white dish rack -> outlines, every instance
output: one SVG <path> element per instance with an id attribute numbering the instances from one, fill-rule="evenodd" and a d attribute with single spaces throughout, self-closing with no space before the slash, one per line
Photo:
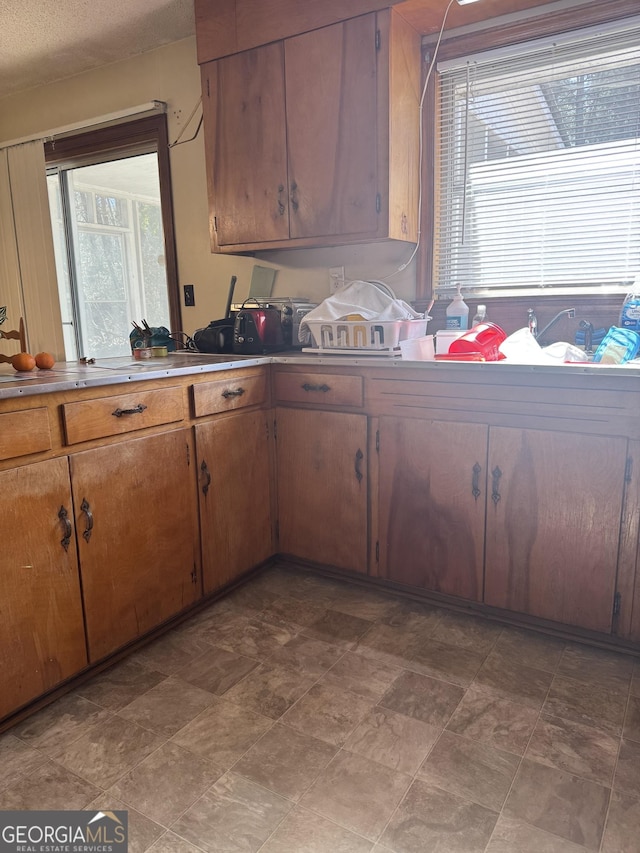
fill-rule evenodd
<path id="1" fill-rule="evenodd" d="M 361 320 L 350 321 L 342 320 L 330 322 L 308 322 L 315 346 L 305 350 L 326 353 L 353 353 L 381 355 L 400 355 L 399 341 L 425 336 L 429 317 L 422 319 L 383 321 L 373 320 L 369 321 Z"/>

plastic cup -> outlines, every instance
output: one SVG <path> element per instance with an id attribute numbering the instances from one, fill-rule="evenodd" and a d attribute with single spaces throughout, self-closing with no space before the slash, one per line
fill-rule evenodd
<path id="1" fill-rule="evenodd" d="M 411 360 L 415 361 L 434 360 L 434 346 L 433 335 L 427 335 L 416 338 L 399 341 L 402 360 Z"/>

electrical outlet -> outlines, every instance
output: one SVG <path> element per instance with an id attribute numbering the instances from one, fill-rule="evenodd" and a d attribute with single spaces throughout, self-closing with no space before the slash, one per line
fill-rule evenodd
<path id="1" fill-rule="evenodd" d="M 184 306 L 189 307 L 195 306 L 195 302 L 194 285 L 188 284 L 190 285 L 184 285 Z"/>
<path id="2" fill-rule="evenodd" d="M 345 275 L 344 266 L 339 267 L 329 268 L 330 293 L 335 293 L 345 285 Z"/>

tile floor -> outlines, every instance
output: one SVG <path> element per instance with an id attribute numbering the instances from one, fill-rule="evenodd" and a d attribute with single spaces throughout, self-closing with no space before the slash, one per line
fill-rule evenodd
<path id="1" fill-rule="evenodd" d="M 368 853 L 637 853 L 640 849 L 640 661 L 481 620 L 283 567 L 275 567 L 191 620 L 0 736 L 0 809 L 129 809 L 130 853 Z"/>

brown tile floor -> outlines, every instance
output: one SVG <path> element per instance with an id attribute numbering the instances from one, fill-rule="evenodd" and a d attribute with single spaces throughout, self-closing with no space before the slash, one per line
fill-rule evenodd
<path id="1" fill-rule="evenodd" d="M 634 658 L 561 641 L 278 566 L 0 737 L 0 809 L 128 808 L 132 853 L 369 853 L 638 853 L 640 849 L 640 662 Z"/>

